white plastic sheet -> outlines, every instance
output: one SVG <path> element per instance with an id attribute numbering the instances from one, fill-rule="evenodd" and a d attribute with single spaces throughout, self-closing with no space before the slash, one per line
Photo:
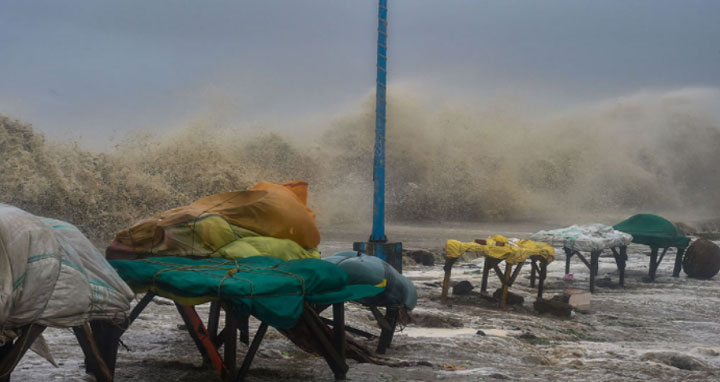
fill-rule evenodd
<path id="1" fill-rule="evenodd" d="M 590 224 L 586 225 L 575 225 L 568 227 L 554 230 L 540 231 L 530 236 L 531 240 L 543 242 L 547 243 L 555 247 L 562 247 L 580 251 L 591 251 L 608 249 L 614 247 L 629 245 L 632 241 L 632 235 L 620 231 L 614 230 L 613 227 L 601 224 Z"/>
<path id="2" fill-rule="evenodd" d="M 89 240 L 75 226 L 62 221 L 38 217 L 15 207 L 0 203 L 0 342 L 4 342 L 3 331 L 32 323 L 36 323 L 52 327 L 72 327 L 94 319 L 122 320 L 126 317 L 134 294 Z"/>

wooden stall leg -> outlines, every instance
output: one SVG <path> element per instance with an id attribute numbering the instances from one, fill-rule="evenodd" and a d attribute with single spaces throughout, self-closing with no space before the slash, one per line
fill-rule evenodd
<path id="1" fill-rule="evenodd" d="M 238 327 L 240 331 L 240 342 L 244 343 L 245 345 L 249 345 L 249 316 L 244 316 L 235 318 L 238 320 Z"/>
<path id="2" fill-rule="evenodd" d="M 13 345 L 12 341 L 8 340 L 5 345 L 1 346 L 0 347 L 0 362 L 3 362 L 6 356 L 10 351 Z M 0 382 L 10 382 L 10 373 L 9 373 L 5 376 L 0 376 Z"/>
<path id="3" fill-rule="evenodd" d="M 535 259 L 531 260 L 531 266 L 530 283 L 530 287 L 533 288 L 535 287 L 536 278 L 537 262 Z"/>
<path id="4" fill-rule="evenodd" d="M 628 258 L 627 253 L 627 246 L 621 246 L 620 249 L 620 256 L 622 263 L 622 267 L 620 271 L 620 284 L 623 288 L 624 287 L 624 283 L 626 267 L 627 262 Z"/>
<path id="5" fill-rule="evenodd" d="M 346 359 L 346 333 L 345 329 L 344 306 L 344 302 L 333 304 L 333 333 L 335 345 L 338 352 L 341 358 Z"/>
<path id="6" fill-rule="evenodd" d="M 363 337 L 367 339 L 373 339 L 377 337 L 377 335 L 346 325 L 345 326 L 345 331 L 352 334 Z M 321 321 L 325 324 L 334 327 L 335 325 L 334 321 L 330 319 L 324 317 L 320 317 Z"/>
<path id="7" fill-rule="evenodd" d="M 141 313 L 144 309 L 152 300 L 156 295 L 154 292 L 148 291 L 133 309 L 126 323 L 128 325 L 124 328 L 127 329 Z"/>
<path id="8" fill-rule="evenodd" d="M 46 327 L 43 325 L 31 324 L 20 328 L 21 333 L 12 344 L 9 348 L 6 346 L 3 347 L 4 353 L 0 360 L 0 380 L 4 379 L 9 382 L 11 373 L 22 358 L 26 352 L 37 338 L 43 332 Z"/>
<path id="9" fill-rule="evenodd" d="M 346 379 L 346 375 L 348 368 L 346 361 L 336 350 L 332 343 L 328 340 L 327 329 L 322 323 L 316 313 L 306 304 L 305 308 L 301 317 L 313 336 L 319 346 L 317 349 L 323 356 L 335 375 L 336 380 L 342 380 Z"/>
<path id="10" fill-rule="evenodd" d="M 81 347 L 86 357 L 86 371 L 87 369 L 88 360 L 92 360 L 90 363 L 93 373 L 96 377 L 96 381 L 101 382 L 110 382 L 113 380 L 115 359 L 116 359 L 117 345 L 113 346 L 109 341 L 119 342 L 119 336 L 116 331 L 111 331 L 115 328 L 110 329 L 102 327 L 103 332 L 98 333 L 98 337 L 102 339 L 102 349 L 95 339 L 95 334 L 92 332 L 89 324 L 85 323 L 80 327 L 86 342 L 87 349 L 85 349 L 81 343 Z M 107 358 L 113 362 L 113 371 L 109 368 L 104 359 Z M 113 324 L 109 322 L 107 324 Z"/>
<path id="11" fill-rule="evenodd" d="M 685 249 L 686 248 L 677 248 L 677 252 L 672 276 L 675 277 L 679 277 L 682 265 L 683 256 Z"/>
<path id="12" fill-rule="evenodd" d="M 488 280 L 489 276 L 489 272 L 492 267 L 492 262 L 489 257 L 485 256 L 483 268 L 483 272 L 481 284 L 481 294 L 486 295 L 488 294 L 487 289 Z"/>
<path id="13" fill-rule="evenodd" d="M 599 258 L 601 251 L 591 251 L 591 257 L 589 269 L 590 269 L 590 289 L 591 293 L 594 293 L 595 285 L 595 279 L 597 275 L 598 271 L 598 266 Z"/>
<path id="14" fill-rule="evenodd" d="M 656 281 L 655 280 L 656 270 L 658 266 L 658 261 L 657 263 L 658 255 L 658 248 L 656 247 L 651 247 L 650 263 L 648 277 L 650 282 Z"/>
<path id="15" fill-rule="evenodd" d="M 216 371 L 223 381 L 230 379 L 228 371 L 213 342 L 210 337 L 208 332 L 193 306 L 184 306 L 176 303 L 176 307 L 184 322 L 190 335 L 204 359 L 209 359 Z"/>
<path id="16" fill-rule="evenodd" d="M 447 298 L 452 267 L 457 260 L 457 258 L 447 258 L 444 267 L 443 266 L 444 272 L 444 276 L 442 288 L 441 299 L 441 303 L 445 304 L 447 302 Z"/>
<path id="17" fill-rule="evenodd" d="M 225 319 L 224 340 L 224 362 L 230 376 L 235 375 L 236 369 L 237 347 L 237 332 L 238 324 L 237 320 L 231 312 L 226 311 Z"/>
<path id="18" fill-rule="evenodd" d="M 221 306 L 220 302 L 215 301 L 211 302 L 208 319 L 207 329 L 211 339 L 215 342 L 218 336 L 219 318 L 220 316 Z"/>
<path id="19" fill-rule="evenodd" d="M 124 332 L 128 322 L 118 325 L 110 321 L 99 320 L 89 322 L 92 329 L 92 335 L 99 351 L 101 357 L 106 366 L 109 371 L 111 378 L 114 374 L 120 338 Z M 105 373 L 96 374 L 98 381 L 103 380 L 99 377 Z M 103 365 L 99 364 L 100 368 Z"/>
<path id="20" fill-rule="evenodd" d="M 570 249 L 565 247 L 563 248 L 566 255 L 565 268 L 565 273 L 566 275 L 570 273 L 570 262 L 573 255 L 573 251 Z"/>
<path id="21" fill-rule="evenodd" d="M 90 337 L 87 336 L 82 326 L 77 326 L 72 328 L 75 336 L 83 352 L 85 369 L 86 374 L 94 373 L 98 368 L 93 355 L 89 340 Z"/>
<path id="22" fill-rule="evenodd" d="M 509 285 L 510 283 L 512 271 L 512 265 L 506 262 L 506 266 L 504 274 L 504 281 L 502 284 L 502 290 L 499 305 L 500 309 L 504 309 L 506 307 L 506 303 Z"/>
<path id="23" fill-rule="evenodd" d="M 545 260 L 541 260 L 539 261 L 540 267 L 539 274 L 538 293 L 537 297 L 539 298 L 537 299 L 542 299 L 543 294 L 544 290 L 544 283 L 546 278 L 547 270 L 547 264 Z"/>
<path id="24" fill-rule="evenodd" d="M 396 307 L 386 307 L 385 321 L 386 320 L 390 326 L 387 328 L 383 328 L 381 333 L 376 351 L 379 354 L 385 354 L 386 350 L 390 347 L 396 326 L 399 313 L 399 309 Z"/>
<path id="25" fill-rule="evenodd" d="M 267 330 L 269 324 L 262 322 L 258 328 L 256 333 L 244 359 L 243 363 L 234 381 L 242 382 L 246 376 L 248 372 L 252 362 L 257 352 Z"/>

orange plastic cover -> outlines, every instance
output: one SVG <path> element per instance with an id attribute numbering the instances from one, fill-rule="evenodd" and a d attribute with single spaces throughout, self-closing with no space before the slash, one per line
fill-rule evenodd
<path id="1" fill-rule="evenodd" d="M 260 182 L 249 190 L 224 192 L 199 199 L 189 205 L 169 210 L 151 218 L 143 220 L 116 235 L 116 240 L 136 251 L 149 251 L 162 243 L 165 237 L 165 227 L 189 222 L 207 215 L 219 215 L 230 223 L 255 232 L 260 235 L 293 240 L 305 249 L 316 248 L 320 241 L 320 235 L 314 220 L 314 212 L 306 207 L 308 183 L 296 181 L 279 184 Z"/>

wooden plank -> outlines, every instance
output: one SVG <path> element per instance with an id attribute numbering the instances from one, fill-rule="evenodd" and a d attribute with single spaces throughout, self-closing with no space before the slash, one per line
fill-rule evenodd
<path id="1" fill-rule="evenodd" d="M 369 306 L 369 308 L 381 329 L 386 330 L 390 330 L 391 326 L 391 325 L 386 318 L 379 310 L 376 306 Z"/>
<path id="2" fill-rule="evenodd" d="M 245 357 L 242 365 L 234 381 L 243 381 L 246 376 L 248 372 L 252 362 L 256 354 L 261 342 L 264 337 L 269 325 L 262 321 L 256 333 Z"/>
<path id="3" fill-rule="evenodd" d="M 230 376 L 226 367 L 217 349 L 213 343 L 207 330 L 195 310 L 193 306 L 183 306 L 176 302 L 176 306 L 185 324 L 190 335 L 204 359 L 209 359 L 209 360 L 222 380 L 229 380 Z"/>
<path id="4" fill-rule="evenodd" d="M 377 337 L 379 336 L 364 331 L 347 325 L 345 325 L 345 331 L 349 333 L 357 335 L 368 339 L 372 339 Z M 330 319 L 324 317 L 320 317 L 321 321 L 325 324 L 334 327 L 334 321 Z"/>
<path id="5" fill-rule="evenodd" d="M 509 281 L 508 287 L 512 286 L 524 264 L 525 263 L 518 263 Z"/>
<path id="6" fill-rule="evenodd" d="M 345 379 L 348 368 L 344 358 L 337 352 L 328 338 L 328 330 L 322 323 L 317 315 L 306 302 L 303 312 L 302 318 L 305 324 L 312 334 L 314 339 L 319 346 L 317 349 L 326 360 L 326 361 L 334 373 L 336 380 L 343 380 Z"/>
<path id="7" fill-rule="evenodd" d="M 149 303 L 157 295 L 149 290 L 143 297 L 140 301 L 133 309 L 128 319 L 126 328 L 129 327 L 140 314 Z"/>
<path id="8" fill-rule="evenodd" d="M 585 265 L 588 269 L 592 271 L 592 263 L 591 265 L 592 259 L 592 251 L 591 254 L 591 261 L 589 262 L 581 253 L 577 252 L 574 255 L 578 257 Z"/>

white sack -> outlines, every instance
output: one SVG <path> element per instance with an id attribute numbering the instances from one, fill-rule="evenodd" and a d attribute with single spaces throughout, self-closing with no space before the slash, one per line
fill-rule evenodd
<path id="1" fill-rule="evenodd" d="M 134 294 L 89 240 L 74 225 L 58 220 L 38 217 L 17 208 L 0 203 L 0 342 L 4 341 L 1 329 L 12 329 L 32 323 L 36 323 L 52 327 L 73 327 L 92 319 L 124 320 L 129 310 Z"/>

